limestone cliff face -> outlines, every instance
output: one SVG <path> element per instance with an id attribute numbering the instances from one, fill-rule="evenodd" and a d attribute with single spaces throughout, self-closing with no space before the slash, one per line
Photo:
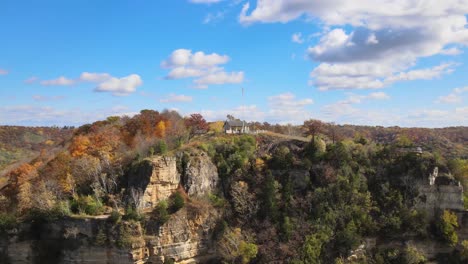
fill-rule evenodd
<path id="1" fill-rule="evenodd" d="M 138 201 L 139 208 L 151 210 L 162 200 L 167 199 L 182 185 L 193 200 L 187 203 L 185 207 L 170 216 L 169 221 L 162 226 L 148 221 L 144 227 L 137 222 L 122 222 L 118 224 L 111 224 L 106 218 L 92 219 L 64 219 L 38 225 L 22 225 L 17 231 L 5 236 L 0 236 L 0 263 L 11 264 L 22 263 L 26 264 L 43 263 L 77 264 L 81 263 L 96 264 L 100 263 L 125 264 L 163 263 L 167 260 L 173 260 L 177 263 L 204 263 L 209 259 L 213 258 L 212 234 L 221 214 L 207 202 L 197 201 L 196 198 L 215 191 L 218 181 L 218 175 L 216 167 L 205 153 L 200 153 L 188 157 L 183 175 L 177 171 L 177 160 L 173 157 L 156 156 L 143 160 L 128 177 L 127 195 L 129 202 Z M 125 229 L 130 243 L 119 247 L 119 240 L 123 239 L 122 230 Z M 100 233 L 102 242 L 98 242 Z"/>
<path id="2" fill-rule="evenodd" d="M 463 197 L 463 190 L 462 186 L 454 185 L 428 185 L 426 186 L 421 186 L 419 190 L 420 194 L 420 200 L 419 207 L 425 209 L 429 211 L 437 209 L 443 209 L 464 210 Z"/>
<path id="3" fill-rule="evenodd" d="M 106 219 L 64 219 L 49 223 L 37 224 L 22 224 L 16 231 L 4 236 L 0 240 L 0 263 L 11 264 L 29 264 L 42 263 L 75 264 L 82 263 L 97 264 L 104 263 L 133 264 L 134 262 L 127 250 L 111 246 L 96 246 L 95 241 L 97 228 L 106 225 Z"/>
<path id="4" fill-rule="evenodd" d="M 434 215 L 435 211 L 441 209 L 464 210 L 463 193 L 463 188 L 460 183 L 449 176 L 439 176 L 438 168 L 434 167 L 434 172 L 429 175 L 427 183 L 420 184 L 418 202 L 415 206 L 426 210 L 430 215 Z"/>
<path id="5" fill-rule="evenodd" d="M 182 176 L 182 180 L 183 186 L 188 195 L 192 197 L 199 197 L 207 194 L 214 191 L 217 187 L 219 178 L 216 166 L 212 162 L 210 158 L 204 153 L 201 153 L 190 157 L 184 169 L 184 173 Z"/>
<path id="6" fill-rule="evenodd" d="M 163 263 L 168 260 L 173 260 L 177 263 L 204 263 L 200 260 L 212 259 L 214 256 L 212 234 L 220 215 L 214 208 L 205 206 L 201 207 L 197 207 L 190 205 L 174 214 L 168 222 L 159 228 L 157 232 L 152 233 L 148 229 L 145 237 L 146 245 L 135 245 L 132 254 L 135 263 Z"/>
<path id="7" fill-rule="evenodd" d="M 180 182 L 180 175 L 177 171 L 176 158 L 172 157 L 155 156 L 142 161 L 137 168 L 135 173 L 132 173 L 129 178 L 129 197 L 132 202 L 136 202 L 140 208 L 152 208 L 156 206 L 158 202 L 169 198 L 171 194 L 177 190 Z"/>
<path id="8" fill-rule="evenodd" d="M 129 190 L 128 195 L 131 202 L 139 201 L 137 203 L 140 208 L 147 209 L 153 208 L 161 201 L 169 198 L 171 194 L 175 192 L 180 184 L 182 185 L 187 193 L 191 197 L 201 197 L 211 192 L 214 192 L 218 184 L 218 174 L 216 166 L 212 163 L 211 159 L 203 152 L 195 154 L 192 154 L 185 162 L 182 173 L 177 171 L 177 158 L 164 156 L 156 156 L 146 159 L 139 164 L 135 172 L 129 176 Z"/>

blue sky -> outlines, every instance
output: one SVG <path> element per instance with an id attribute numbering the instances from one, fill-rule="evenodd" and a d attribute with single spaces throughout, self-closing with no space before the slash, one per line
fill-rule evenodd
<path id="1" fill-rule="evenodd" d="M 87 1 L 40 1 L 3 0 L 0 7 L 0 125 L 81 125 L 113 115 L 131 115 L 143 109 L 176 109 L 184 115 L 200 111 L 208 120 L 223 120 L 228 113 L 249 120 L 299 124 L 310 118 L 349 124 L 416 126 L 433 127 L 468 125 L 468 28 L 467 24 L 468 2 L 461 0 L 434 1 L 428 0 L 360 1 L 359 7 L 345 0 L 321 1 L 299 0 L 255 0 Z"/>

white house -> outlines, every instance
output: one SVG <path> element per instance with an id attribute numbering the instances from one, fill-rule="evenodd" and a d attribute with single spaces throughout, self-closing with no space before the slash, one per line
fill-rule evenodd
<path id="1" fill-rule="evenodd" d="M 250 128 L 249 127 L 246 123 L 245 121 L 237 120 L 227 120 L 229 121 L 225 121 L 223 128 L 225 133 L 228 134 L 239 134 L 248 133 L 250 132 Z"/>

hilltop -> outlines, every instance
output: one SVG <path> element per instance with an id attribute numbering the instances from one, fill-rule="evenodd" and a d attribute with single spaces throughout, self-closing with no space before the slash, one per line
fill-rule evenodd
<path id="1" fill-rule="evenodd" d="M 204 263 L 226 261 L 232 263 L 364 263 L 422 263 L 426 260 L 439 261 L 464 261 L 468 246 L 468 226 L 464 206 L 468 204 L 468 198 L 462 187 L 468 188 L 468 169 L 465 127 L 438 129 L 388 128 L 328 124 L 315 120 L 306 120 L 303 126 L 286 126 L 251 123 L 252 134 L 225 134 L 222 129 L 223 122 L 208 123 L 199 113 L 184 118 L 174 111 L 144 110 L 132 117 L 112 117 L 74 129 L 3 127 L 5 138 L 13 138 L 2 143 L 10 149 L 30 149 L 29 159 L 18 163 L 6 172 L 0 191 L 0 231 L 4 234 L 0 240 L 0 259 L 7 263 L 22 262 L 26 258 L 37 262 L 58 263 L 71 263 L 90 258 L 103 262 L 142 263 Z"/>

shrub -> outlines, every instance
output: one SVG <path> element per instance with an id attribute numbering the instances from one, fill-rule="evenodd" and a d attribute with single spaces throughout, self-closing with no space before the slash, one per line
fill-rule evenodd
<path id="1" fill-rule="evenodd" d="M 137 211 L 137 209 L 131 206 L 128 206 L 125 211 L 125 215 L 123 217 L 124 220 L 129 220 L 140 221 L 142 219 L 142 215 Z"/>
<path id="2" fill-rule="evenodd" d="M 211 203 L 214 207 L 219 207 L 217 208 L 225 207 L 223 206 L 227 203 L 226 202 L 223 198 L 211 193 L 208 196 L 209 199 Z"/>
<path id="3" fill-rule="evenodd" d="M 112 224 L 116 224 L 119 223 L 122 218 L 121 214 L 116 210 L 113 210 L 110 215 L 108 219 L 108 221 L 112 223 Z"/>
<path id="4" fill-rule="evenodd" d="M 455 230 L 458 226 L 458 220 L 456 214 L 451 212 L 447 210 L 444 210 L 442 214 L 436 223 L 436 226 L 440 236 L 447 242 L 452 246 L 455 246 L 458 242 L 458 236 Z"/>
<path id="5" fill-rule="evenodd" d="M 76 199 L 72 200 L 71 207 L 72 212 L 74 213 L 92 215 L 98 215 L 102 213 L 103 211 L 103 206 L 101 202 L 99 200 L 88 195 L 89 196 L 80 196 Z"/>
<path id="6" fill-rule="evenodd" d="M 172 213 L 174 213 L 184 207 L 185 203 L 185 201 L 181 193 L 177 191 L 171 196 L 170 203 L 171 204 L 170 208 Z"/>
<path id="7" fill-rule="evenodd" d="M 153 211 L 153 217 L 157 224 L 162 225 L 166 223 L 169 220 L 170 216 L 168 210 L 168 204 L 166 201 L 162 201 L 160 202 L 159 202 L 155 209 Z"/>
<path id="8" fill-rule="evenodd" d="M 243 263 L 245 264 L 250 262 L 253 258 L 255 258 L 258 252 L 258 248 L 256 244 L 252 243 L 248 243 L 244 241 L 241 241 L 239 247 L 239 251 L 242 262 Z"/>
<path id="9" fill-rule="evenodd" d="M 107 243 L 107 237 L 105 233 L 102 228 L 99 228 L 98 232 L 95 239 L 95 245 L 100 246 L 105 246 Z"/>
<path id="10" fill-rule="evenodd" d="M 117 241 L 116 239 L 116 243 L 117 247 L 122 248 L 127 248 L 131 247 L 132 244 L 132 240 L 131 235 L 127 228 L 123 225 L 120 225 L 119 230 L 119 235 Z"/>
<path id="11" fill-rule="evenodd" d="M 5 213 L 0 213 L 0 232 L 4 232 L 11 229 L 15 227 L 17 223 L 17 220 L 15 216 L 11 214 Z"/>

